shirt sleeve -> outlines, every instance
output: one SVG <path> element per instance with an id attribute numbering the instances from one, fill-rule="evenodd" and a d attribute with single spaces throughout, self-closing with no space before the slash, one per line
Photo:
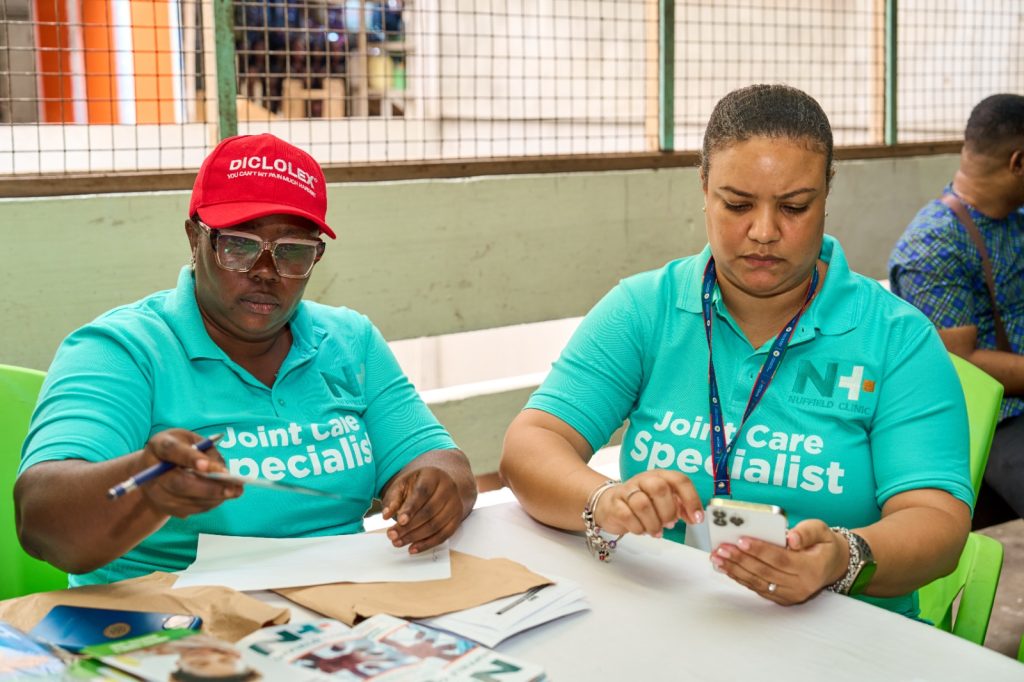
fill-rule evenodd
<path id="1" fill-rule="evenodd" d="M 977 267 L 966 261 L 978 252 L 973 246 L 968 244 L 966 236 L 950 210 L 944 206 L 928 216 L 928 221 L 908 230 L 898 243 L 890 263 L 890 286 L 892 291 L 918 308 L 940 329 L 977 324 L 974 302 L 977 295 L 974 289 Z"/>
<path id="2" fill-rule="evenodd" d="M 433 450 L 456 449 L 456 444 L 423 401 L 413 385 L 405 375 L 380 332 L 370 323 L 366 338 L 365 364 L 364 368 L 367 406 L 364 418 L 372 443 L 377 472 L 375 485 L 378 495 L 386 483 L 406 465 L 420 455 Z"/>
<path id="3" fill-rule="evenodd" d="M 974 498 L 969 469 L 969 431 L 964 396 L 957 374 L 935 330 L 928 327 L 910 335 L 906 343 L 900 343 L 879 388 L 879 401 L 870 434 L 870 444 L 875 477 L 877 502 L 880 507 L 893 495 L 914 489 L 929 488 L 944 490 L 972 507 Z"/>
<path id="4" fill-rule="evenodd" d="M 559 418 L 583 436 L 595 451 L 604 445 L 636 405 L 644 379 L 645 329 L 650 323 L 643 319 L 627 287 L 621 283 L 605 296 L 585 317 L 571 338 L 546 379 L 528 401 L 526 408 L 541 410 Z"/>
<path id="5" fill-rule="evenodd" d="M 93 462 L 108 460 L 137 450 L 147 440 L 151 418 L 151 383 L 147 371 L 109 328 L 99 325 L 90 325 L 75 331 L 61 344 L 47 373 L 23 448 L 19 473 L 40 462 L 70 459 L 81 459 Z"/>

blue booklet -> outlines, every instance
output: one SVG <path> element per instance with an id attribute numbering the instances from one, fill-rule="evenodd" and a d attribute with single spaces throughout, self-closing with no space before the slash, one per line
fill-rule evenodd
<path id="1" fill-rule="evenodd" d="M 73 652 L 79 652 L 83 647 L 107 643 L 169 629 L 200 629 L 202 619 L 191 615 L 104 609 L 78 606 L 59 605 L 52 608 L 42 620 L 28 633 L 34 638 L 56 645 Z"/>
<path id="2" fill-rule="evenodd" d="M 57 679 L 66 666 L 56 655 L 21 631 L 7 623 L 0 621 L 0 681 L 48 676 Z"/>

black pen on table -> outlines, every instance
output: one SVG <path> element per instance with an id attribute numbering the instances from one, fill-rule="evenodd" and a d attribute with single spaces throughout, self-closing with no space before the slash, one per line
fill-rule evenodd
<path id="1" fill-rule="evenodd" d="M 111 488 L 107 492 L 108 499 L 117 499 L 143 484 L 152 480 L 177 467 L 174 463 L 167 461 L 161 461 Z M 195 443 L 192 447 L 201 452 L 209 450 L 216 442 L 222 438 L 224 434 L 216 434 Z"/>

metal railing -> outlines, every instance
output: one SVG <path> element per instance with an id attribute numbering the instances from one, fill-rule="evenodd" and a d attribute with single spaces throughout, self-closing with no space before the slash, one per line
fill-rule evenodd
<path id="1" fill-rule="evenodd" d="M 697 149 L 710 108 L 726 91 L 751 82 L 788 82 L 816 96 L 830 116 L 840 147 L 958 140 L 971 106 L 989 93 L 1024 90 L 1024 4 L 1016 0 L 521 0 L 145 0 L 0 0 L 0 178 L 193 170 L 220 136 L 270 130 L 304 147 L 327 166 L 365 167 L 458 163 L 487 163 L 492 172 L 519 159 L 610 159 L 609 164 L 666 163 L 653 158 Z"/>

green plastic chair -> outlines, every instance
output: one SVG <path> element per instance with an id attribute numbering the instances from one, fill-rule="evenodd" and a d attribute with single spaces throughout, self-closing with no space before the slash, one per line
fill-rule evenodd
<path id="1" fill-rule="evenodd" d="M 949 354 L 959 378 L 964 392 L 968 415 L 970 440 L 970 472 L 976 498 L 980 489 L 992 441 L 998 421 L 1003 393 L 1002 384 L 979 368 L 955 355 Z"/>
<path id="2" fill-rule="evenodd" d="M 954 572 L 919 589 L 921 616 L 946 631 L 983 646 L 989 622 L 1003 562 L 1003 547 L 996 539 L 971 532 Z M 951 354 L 951 358 L 962 384 L 968 413 L 970 445 L 970 473 L 975 495 L 979 492 L 998 418 L 1004 387 L 988 374 L 963 359 Z"/>
<path id="3" fill-rule="evenodd" d="M 0 600 L 16 597 L 37 592 L 63 589 L 68 586 L 67 574 L 47 563 L 38 560 L 25 553 L 17 538 L 14 520 L 13 489 L 23 441 L 27 433 L 29 421 L 45 374 L 35 370 L 0 364 L 0 498 L 0 584 Z"/>
<path id="4" fill-rule="evenodd" d="M 920 616 L 931 621 L 939 628 L 980 645 L 984 644 L 1003 562 L 1003 546 L 996 540 L 987 536 L 972 532 L 969 536 L 957 567 L 953 573 L 930 583 L 919 590 Z M 959 595 L 959 604 L 954 604 Z"/>

